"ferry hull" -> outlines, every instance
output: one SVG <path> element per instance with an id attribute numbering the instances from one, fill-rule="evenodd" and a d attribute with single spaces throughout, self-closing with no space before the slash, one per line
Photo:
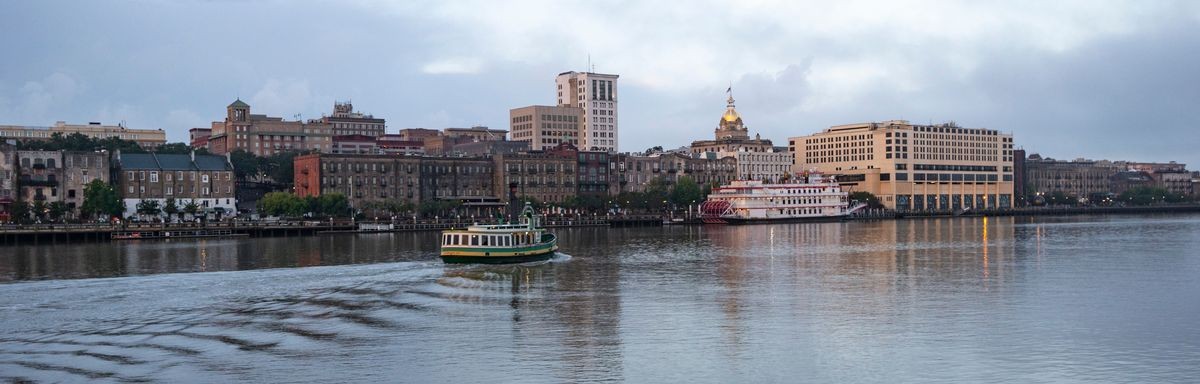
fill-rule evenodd
<path id="1" fill-rule="evenodd" d="M 471 263 L 494 264 L 519 263 L 537 261 L 542 261 L 550 259 L 558 248 L 555 241 L 525 248 L 514 249 L 494 248 L 459 248 L 443 247 L 440 256 L 445 263 Z"/>
<path id="2" fill-rule="evenodd" d="M 847 216 L 830 216 L 808 217 L 782 218 L 749 218 L 727 217 L 722 217 L 719 219 L 728 224 L 738 225 L 745 224 L 762 224 L 785 223 L 829 222 L 834 222 L 843 221 Z"/>

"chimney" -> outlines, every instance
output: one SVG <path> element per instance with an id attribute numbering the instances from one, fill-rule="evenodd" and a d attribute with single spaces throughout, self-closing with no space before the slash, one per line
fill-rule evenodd
<path id="1" fill-rule="evenodd" d="M 195 161 L 195 151 L 193 148 L 190 152 L 190 157 L 192 162 L 194 163 Z"/>

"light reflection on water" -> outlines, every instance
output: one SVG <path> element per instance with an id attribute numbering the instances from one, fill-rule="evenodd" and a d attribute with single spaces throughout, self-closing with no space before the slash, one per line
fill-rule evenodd
<path id="1" fill-rule="evenodd" d="M 548 262 L 509 266 L 445 265 L 436 260 L 436 234 L 394 234 L 12 247 L 0 249 L 0 276 L 17 282 L 0 285 L 0 379 L 225 382 L 229 381 L 578 382 L 607 381 L 658 382 L 847 382 L 1080 381 L 1189 382 L 1200 367 L 1200 279 L 1200 216 L 1116 216 L 1060 218 L 966 218 L 810 224 L 559 230 L 565 254 Z"/>

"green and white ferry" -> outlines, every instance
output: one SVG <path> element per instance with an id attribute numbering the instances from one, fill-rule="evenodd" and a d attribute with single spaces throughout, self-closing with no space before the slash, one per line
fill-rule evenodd
<path id="1" fill-rule="evenodd" d="M 532 207 L 527 204 L 521 215 L 521 224 L 480 225 L 476 224 L 463 229 L 451 229 L 442 232 L 440 255 L 445 263 L 483 263 L 494 264 L 539 261 L 550 259 L 558 248 L 556 236 L 540 227 L 540 220 L 533 212 Z"/>

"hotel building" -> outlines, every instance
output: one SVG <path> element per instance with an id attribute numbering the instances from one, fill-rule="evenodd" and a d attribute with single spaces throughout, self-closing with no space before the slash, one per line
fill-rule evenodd
<path id="1" fill-rule="evenodd" d="M 165 131 L 158 129 L 130 129 L 120 125 L 113 126 L 109 125 L 103 125 L 98 122 L 91 122 L 85 125 L 81 124 L 70 124 L 60 121 L 51 127 L 0 125 L 0 140 L 10 139 L 19 140 L 48 140 L 56 133 L 66 136 L 71 134 L 78 133 L 96 139 L 117 138 L 136 142 L 140 146 L 144 148 L 153 148 L 166 143 Z"/>
<path id="2" fill-rule="evenodd" d="M 333 148 L 331 125 L 317 120 L 303 121 L 284 121 L 282 118 L 251 114 L 249 105 L 239 99 L 227 106 L 227 118 L 223 121 L 213 122 L 208 147 L 213 154 L 224 154 L 240 149 L 261 156 L 269 156 L 279 152 L 294 151 L 307 151 L 330 152 Z"/>
<path id="3" fill-rule="evenodd" d="M 512 140 L 528 142 L 531 150 L 542 150 L 555 147 L 561 143 L 568 143 L 576 147 L 580 147 L 580 139 L 584 135 L 583 122 L 585 118 L 584 108 L 561 106 L 542 106 L 534 105 L 510 110 L 510 129 Z"/>
<path id="4" fill-rule="evenodd" d="M 582 138 L 577 146 L 581 150 L 614 152 L 618 151 L 618 118 L 617 75 L 570 71 L 561 73 L 556 77 L 557 105 L 563 107 L 575 107 L 583 109 L 583 123 Z"/>
<path id="5" fill-rule="evenodd" d="M 833 126 L 816 134 L 789 138 L 788 149 L 794 156 L 793 172 L 817 171 L 838 176 L 837 180 L 850 192 L 864 191 L 876 195 L 886 207 L 903 211 L 951 211 L 965 209 L 1003 209 L 1012 207 L 1014 188 L 1013 165 L 1013 136 L 990 129 L 961 127 L 953 123 L 934 125 L 916 125 L 903 120 Z"/>

